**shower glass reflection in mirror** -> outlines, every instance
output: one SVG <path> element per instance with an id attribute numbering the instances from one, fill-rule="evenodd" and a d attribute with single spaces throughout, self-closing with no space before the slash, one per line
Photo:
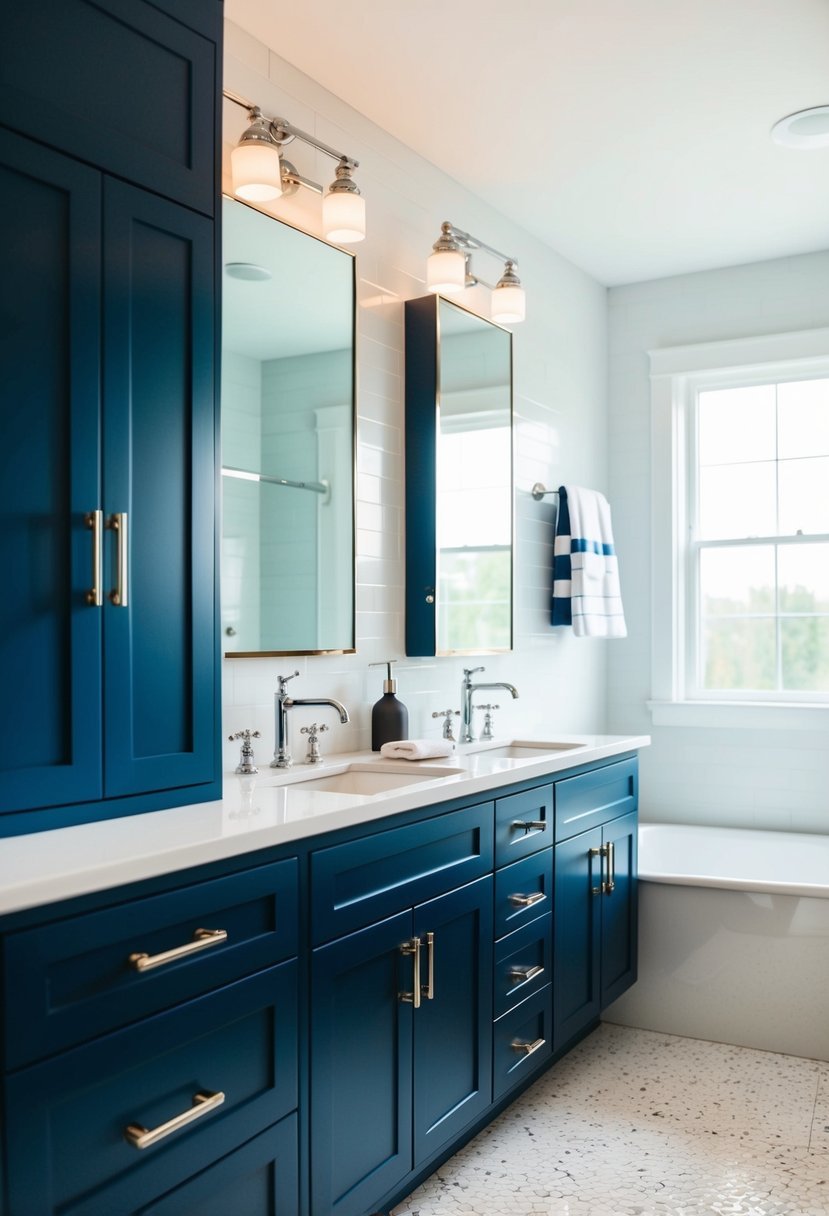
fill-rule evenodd
<path id="1" fill-rule="evenodd" d="M 223 650 L 231 656 L 352 651 L 354 642 L 354 257 L 237 200 L 223 199 L 222 444 L 223 485 L 221 619 Z"/>

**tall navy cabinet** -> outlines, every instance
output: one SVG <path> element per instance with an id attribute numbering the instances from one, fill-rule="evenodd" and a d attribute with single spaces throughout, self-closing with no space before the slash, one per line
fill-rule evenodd
<path id="1" fill-rule="evenodd" d="M 219 794 L 215 604 L 217 141 L 221 20 L 220 0 L 49 0 L 36 11 L 6 5 L 0 26 L 0 556 L 6 584 L 0 603 L 0 835 L 214 798 Z"/>

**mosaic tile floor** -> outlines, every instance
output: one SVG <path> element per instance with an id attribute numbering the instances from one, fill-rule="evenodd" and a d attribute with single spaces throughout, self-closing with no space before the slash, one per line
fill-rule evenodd
<path id="1" fill-rule="evenodd" d="M 393 1216 L 690 1216 L 702 1212 L 722 1216 L 829 1216 L 829 1064 L 605 1024 L 571 1052 L 395 1210 Z"/>

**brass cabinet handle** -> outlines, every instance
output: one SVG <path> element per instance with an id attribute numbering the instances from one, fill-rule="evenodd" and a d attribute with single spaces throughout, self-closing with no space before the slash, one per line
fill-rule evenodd
<path id="1" fill-rule="evenodd" d="M 92 586 L 86 593 L 86 603 L 91 606 L 99 607 L 103 606 L 102 571 L 102 535 L 103 513 L 99 508 L 84 515 L 84 522 L 87 528 L 92 531 Z"/>
<path id="2" fill-rule="evenodd" d="M 521 830 L 526 834 L 532 831 L 538 831 L 545 830 L 548 826 L 546 820 L 534 820 L 530 821 L 514 820 L 511 825 L 511 830 L 516 831 Z"/>
<path id="3" fill-rule="evenodd" d="M 606 846 L 607 872 L 607 878 L 604 887 L 604 893 L 610 895 L 615 889 L 615 846 L 613 842 L 609 842 Z"/>
<path id="4" fill-rule="evenodd" d="M 196 953 L 226 941 L 228 936 L 227 931 L 222 929 L 196 929 L 191 942 L 152 956 L 145 953 L 133 953 L 128 956 L 128 962 L 133 969 L 142 973 L 189 956 Z"/>
<path id="5" fill-rule="evenodd" d="M 124 1138 L 137 1149 L 142 1150 L 154 1144 L 217 1109 L 225 1100 L 225 1093 L 220 1091 L 215 1093 L 196 1093 L 193 1098 L 193 1104 L 191 1108 L 155 1128 L 149 1130 L 138 1124 L 129 1124 L 124 1130 Z"/>
<path id="6" fill-rule="evenodd" d="M 128 561 L 128 515 L 125 511 L 109 515 L 106 525 L 108 529 L 114 531 L 117 537 L 117 569 L 116 586 L 109 594 L 109 599 L 114 606 L 128 607 L 129 598 Z"/>
<path id="7" fill-rule="evenodd" d="M 508 973 L 512 983 L 516 984 L 528 982 L 543 974 L 545 968 L 541 965 L 537 965 L 529 968 L 515 967 L 510 968 Z"/>
<path id="8" fill-rule="evenodd" d="M 547 1041 L 543 1038 L 539 1038 L 531 1043 L 514 1040 L 510 1046 L 517 1052 L 522 1053 L 526 1056 L 530 1056 L 544 1046 Z"/>
<path id="9" fill-rule="evenodd" d="M 435 936 L 434 932 L 426 932 L 426 944 L 428 960 L 427 965 L 427 984 L 423 986 L 423 995 L 429 1000 L 433 1000 L 435 995 L 434 966 L 435 944 Z"/>
<path id="10" fill-rule="evenodd" d="M 517 907 L 530 907 L 544 901 L 547 897 L 544 892 L 536 892 L 530 895 L 513 894 L 508 897 L 509 902 Z"/>
<path id="11" fill-rule="evenodd" d="M 416 937 L 400 946 L 401 954 L 413 957 L 413 988 L 411 992 L 399 992 L 399 1001 L 412 1004 L 415 1009 L 420 1008 L 421 1002 L 420 962 L 421 942 L 420 937 Z"/>

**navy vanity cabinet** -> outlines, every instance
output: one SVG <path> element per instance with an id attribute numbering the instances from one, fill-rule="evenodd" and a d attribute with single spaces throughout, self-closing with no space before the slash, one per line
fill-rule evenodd
<path id="1" fill-rule="evenodd" d="M 492 991 L 492 804 L 488 803 L 378 834 L 312 855 L 313 905 L 317 912 L 317 933 L 326 921 L 320 908 L 337 903 L 363 921 L 373 902 L 387 911 L 390 899 L 401 911 L 313 950 L 311 986 L 311 1207 L 313 1216 L 364 1216 L 380 1198 L 459 1136 L 463 1129 L 485 1114 L 492 1101 L 491 1013 Z M 455 874 L 463 873 L 474 880 L 449 890 Z M 432 897 L 412 903 L 418 892 Z M 367 894 L 361 911 L 360 891 Z"/>
<path id="2" fill-rule="evenodd" d="M 599 1016 L 600 1012 L 635 981 L 637 957 L 637 775 L 635 759 L 602 767 L 556 784 L 554 991 L 555 995 L 555 1050 L 562 1048 Z"/>

